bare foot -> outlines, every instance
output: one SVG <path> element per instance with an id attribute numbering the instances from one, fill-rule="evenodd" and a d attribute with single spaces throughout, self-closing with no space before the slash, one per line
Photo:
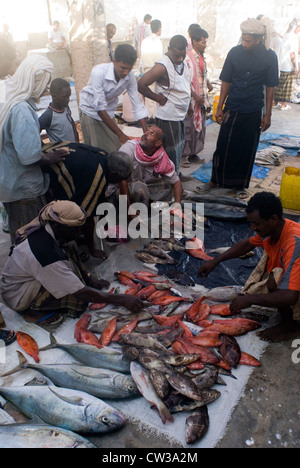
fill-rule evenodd
<path id="1" fill-rule="evenodd" d="M 287 340 L 297 338 L 300 334 L 300 325 L 295 321 L 288 322 L 282 321 L 278 325 L 256 333 L 258 337 L 265 341 L 276 343 Z"/>

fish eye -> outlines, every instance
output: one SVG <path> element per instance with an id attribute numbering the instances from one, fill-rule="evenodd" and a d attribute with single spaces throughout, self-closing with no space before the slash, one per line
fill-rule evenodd
<path id="1" fill-rule="evenodd" d="M 101 419 L 102 423 L 104 424 L 108 424 L 109 423 L 109 419 L 107 417 L 103 416 Z"/>
<path id="2" fill-rule="evenodd" d="M 136 388 L 132 385 L 129 385 L 128 388 L 129 391 L 134 391 L 135 389 Z"/>

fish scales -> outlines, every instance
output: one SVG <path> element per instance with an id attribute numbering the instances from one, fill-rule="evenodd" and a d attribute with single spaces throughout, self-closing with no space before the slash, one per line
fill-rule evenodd
<path id="1" fill-rule="evenodd" d="M 79 433 L 107 433 L 119 429 L 125 425 L 125 418 L 115 409 L 103 401 L 84 392 L 52 386 L 24 386 L 22 387 L 0 387 L 0 394 L 9 401 L 28 417 L 31 418 L 33 414 L 47 424 L 56 426 Z"/>

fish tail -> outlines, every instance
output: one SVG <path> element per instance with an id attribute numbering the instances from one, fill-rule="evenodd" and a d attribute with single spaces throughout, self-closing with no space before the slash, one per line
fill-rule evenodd
<path id="1" fill-rule="evenodd" d="M 55 348 L 57 343 L 57 341 L 53 334 L 50 333 L 50 344 L 42 348 L 40 348 L 40 351 L 44 351 Z"/>
<path id="2" fill-rule="evenodd" d="M 174 421 L 174 419 L 167 407 L 164 405 L 160 405 L 160 406 L 158 409 L 161 419 L 164 425 L 167 422 L 173 423 Z"/>
<path id="3" fill-rule="evenodd" d="M 15 368 L 10 371 L 9 371 L 6 373 L 1 375 L 1 377 L 5 377 L 13 374 L 20 371 L 26 367 L 26 365 L 28 362 L 25 357 L 21 352 L 17 350 L 19 361 L 19 365 L 15 367 Z"/>

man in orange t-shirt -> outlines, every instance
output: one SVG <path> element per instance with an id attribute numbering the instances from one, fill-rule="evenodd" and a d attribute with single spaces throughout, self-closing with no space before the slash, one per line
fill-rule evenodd
<path id="1" fill-rule="evenodd" d="M 277 342 L 300 336 L 300 224 L 284 218 L 281 200 L 272 193 L 262 192 L 251 198 L 246 209 L 247 214 L 252 230 L 256 232 L 256 236 L 244 240 L 236 244 L 223 254 L 203 264 L 199 270 L 199 276 L 205 277 L 220 263 L 226 260 L 239 257 L 251 251 L 256 247 L 263 247 L 264 253 L 260 262 L 249 278 L 243 290 L 242 294 L 231 302 L 231 314 L 238 314 L 242 310 L 254 305 L 259 305 L 264 307 L 277 308 L 281 316 L 281 322 L 277 325 L 257 333 L 263 340 Z"/>

